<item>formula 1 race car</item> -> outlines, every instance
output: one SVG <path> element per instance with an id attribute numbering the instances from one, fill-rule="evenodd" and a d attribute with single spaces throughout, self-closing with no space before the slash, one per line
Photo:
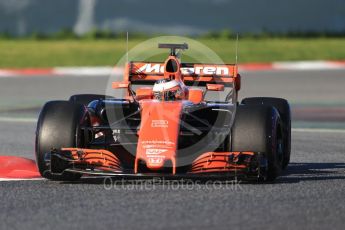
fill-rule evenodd
<path id="1" fill-rule="evenodd" d="M 263 97 L 247 98 L 238 103 L 238 95 L 241 85 L 241 77 L 238 73 L 237 65 L 223 64 L 209 64 L 181 63 L 176 51 L 188 49 L 188 44 L 159 44 L 159 48 L 170 49 L 170 54 L 164 63 L 142 62 L 126 62 L 123 82 L 112 82 L 112 88 L 124 91 L 124 97 L 120 99 L 111 96 L 88 94 L 74 95 L 67 101 L 50 101 L 44 105 L 39 117 L 36 134 L 36 157 L 39 170 L 43 177 L 55 180 L 75 180 L 85 175 L 132 177 L 149 177 L 153 176 L 172 177 L 202 177 L 206 178 L 219 177 L 231 178 L 240 177 L 262 181 L 272 181 L 278 176 L 282 169 L 286 168 L 290 160 L 291 126 L 290 106 L 285 99 Z M 213 93 L 219 95 L 224 94 L 224 99 L 206 99 L 207 95 Z"/>

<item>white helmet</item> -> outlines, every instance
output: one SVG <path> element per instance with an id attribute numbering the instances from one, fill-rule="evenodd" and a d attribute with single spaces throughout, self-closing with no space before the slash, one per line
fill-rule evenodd
<path id="1" fill-rule="evenodd" d="M 153 89 L 154 98 L 158 100 L 171 101 L 178 100 L 176 99 L 181 99 L 182 92 L 182 88 L 179 82 L 175 80 L 172 80 L 162 79 L 155 82 Z"/>

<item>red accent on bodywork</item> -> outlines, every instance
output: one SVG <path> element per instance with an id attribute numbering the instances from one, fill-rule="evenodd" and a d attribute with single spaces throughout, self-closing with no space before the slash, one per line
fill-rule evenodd
<path id="1" fill-rule="evenodd" d="M 171 160 L 173 174 L 176 174 L 176 155 L 180 125 L 180 118 L 183 105 L 183 101 L 174 101 L 164 102 L 152 100 L 142 100 L 140 103 L 142 110 L 142 120 L 140 129 L 137 149 L 137 153 L 135 161 L 135 173 L 138 173 L 138 164 L 140 160 L 144 161 L 148 169 L 154 170 L 161 169 L 167 161 Z"/>

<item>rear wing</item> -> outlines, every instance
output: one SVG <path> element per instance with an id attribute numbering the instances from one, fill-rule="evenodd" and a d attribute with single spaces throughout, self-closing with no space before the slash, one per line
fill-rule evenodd
<path id="1" fill-rule="evenodd" d="M 232 85 L 238 75 L 237 65 L 233 64 L 204 64 L 186 63 L 182 63 L 180 68 L 183 80 L 186 85 L 200 86 L 204 86 L 207 84 L 221 84 L 227 86 Z M 130 62 L 128 65 L 127 75 L 125 80 L 131 82 L 131 84 L 154 84 L 154 82 L 160 79 L 164 78 L 164 63 L 152 62 Z"/>

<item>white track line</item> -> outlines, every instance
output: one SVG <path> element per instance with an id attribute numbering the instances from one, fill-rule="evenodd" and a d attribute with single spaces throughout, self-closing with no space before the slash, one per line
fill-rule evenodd
<path id="1" fill-rule="evenodd" d="M 53 73 L 57 75 L 72 75 L 79 76 L 77 75 L 86 76 L 98 76 L 96 75 L 103 76 L 109 76 L 112 74 L 123 74 L 124 68 L 113 67 L 107 66 L 102 66 L 98 67 L 56 67 L 53 69 Z"/>
<path id="2" fill-rule="evenodd" d="M 275 62 L 272 64 L 272 68 L 278 70 L 333 70 L 344 69 L 345 67 L 344 63 L 339 63 L 328 61 L 298 61 L 296 62 Z"/>
<path id="3" fill-rule="evenodd" d="M 7 117 L 0 117 L 0 122 L 17 122 L 32 123 L 36 123 L 37 121 L 37 119 L 35 118 L 23 118 Z"/>
<path id="4" fill-rule="evenodd" d="M 340 133 L 345 134 L 345 129 L 330 129 L 314 128 L 292 128 L 292 131 L 295 132 L 300 132 L 317 133 Z"/>
<path id="5" fill-rule="evenodd" d="M 0 178 L 0 182 L 5 181 L 41 181 L 46 179 L 44 178 Z"/>

